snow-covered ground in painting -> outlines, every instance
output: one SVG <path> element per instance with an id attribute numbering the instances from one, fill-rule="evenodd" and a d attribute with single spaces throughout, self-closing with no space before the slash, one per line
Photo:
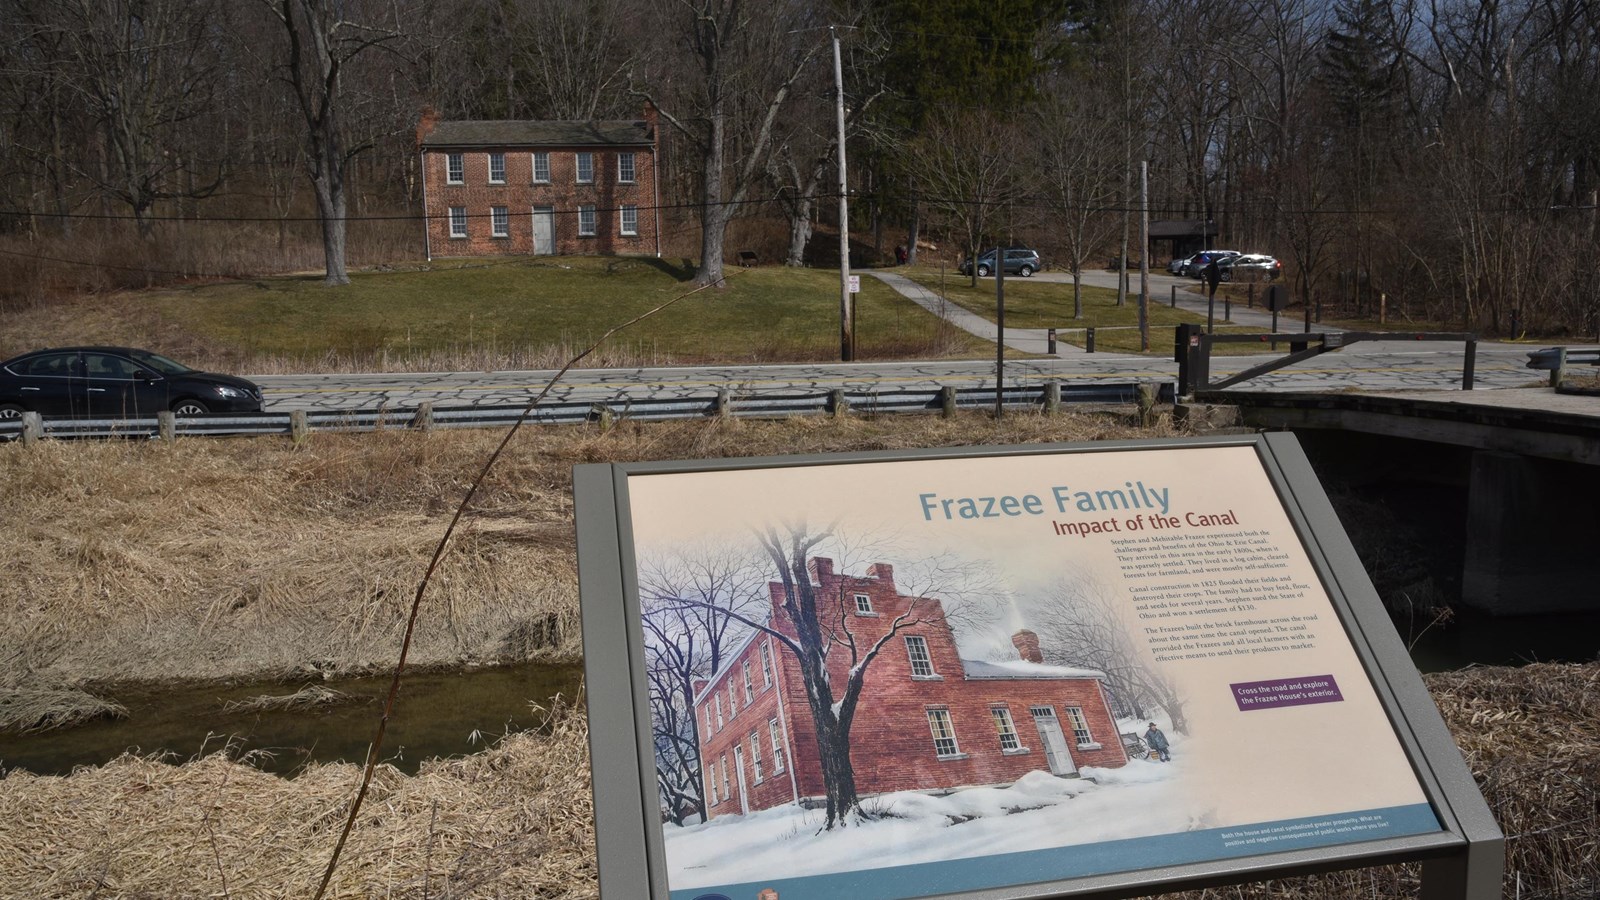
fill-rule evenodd
<path id="1" fill-rule="evenodd" d="M 824 812 L 786 806 L 685 827 L 664 827 L 671 886 L 673 890 L 999 854 L 1187 831 L 1211 826 L 1205 809 L 1186 808 L 1188 793 L 1176 790 L 1184 776 L 1185 761 L 1175 740 L 1170 764 L 1135 759 L 1118 769 L 1084 768 L 1080 779 L 1061 779 L 1044 772 L 1033 772 L 1006 788 L 972 788 L 937 797 L 911 791 L 882 795 L 863 801 L 864 810 L 883 816 L 820 834 Z"/>

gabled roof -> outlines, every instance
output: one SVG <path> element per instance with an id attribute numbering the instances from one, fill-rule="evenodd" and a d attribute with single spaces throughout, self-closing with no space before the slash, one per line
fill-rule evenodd
<path id="1" fill-rule="evenodd" d="M 421 143 L 426 148 L 463 147 L 502 147 L 648 145 L 652 143 L 649 124 L 642 120 L 581 121 L 501 120 L 438 121 Z"/>
<path id="2" fill-rule="evenodd" d="M 961 663 L 969 680 L 1021 680 L 1044 679 L 1106 679 L 1104 672 L 1090 669 L 1041 664 L 1018 660 L 991 662 L 963 659 Z"/>

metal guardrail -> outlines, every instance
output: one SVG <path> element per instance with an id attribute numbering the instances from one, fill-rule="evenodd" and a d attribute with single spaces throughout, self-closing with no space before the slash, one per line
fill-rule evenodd
<path id="1" fill-rule="evenodd" d="M 1474 385 L 1477 336 L 1472 333 L 1397 332 L 1323 332 L 1236 334 L 1209 334 L 1197 325 L 1184 323 L 1175 328 L 1174 358 L 1179 364 L 1179 391 L 1184 396 L 1223 389 L 1266 373 L 1363 341 L 1436 341 L 1459 342 L 1464 344 L 1462 390 L 1471 391 Z M 1275 350 L 1277 343 L 1287 343 L 1291 350 L 1285 356 L 1244 370 L 1224 379 L 1212 382 L 1210 372 L 1213 346 L 1221 343 L 1270 344 Z"/>
<path id="2" fill-rule="evenodd" d="M 297 434 L 313 432 L 368 432 L 397 429 L 508 427 L 522 417 L 525 406 L 509 405 L 436 408 L 426 403 L 416 407 L 312 411 L 141 418 L 39 418 L 38 436 L 62 438 L 164 438 L 163 427 L 173 437 Z M 722 415 L 771 418 L 851 412 L 865 414 L 944 411 L 993 406 L 995 389 L 943 387 L 925 390 L 855 391 L 740 395 L 724 392 L 687 398 L 597 401 L 557 401 L 538 404 L 526 417 L 530 424 L 576 424 L 593 421 L 629 419 L 639 421 L 698 418 Z M 1044 384 L 1003 388 L 1000 399 L 1006 408 L 1050 407 L 1054 404 L 1137 404 L 1140 383 L 1100 383 L 1072 384 L 1052 382 Z M 26 425 L 20 420 L 0 422 L 0 441 L 22 437 Z M 1173 402 L 1175 385 L 1169 382 L 1155 384 L 1155 402 Z"/>
<path id="3" fill-rule="evenodd" d="M 1564 370 L 1570 365 L 1585 365 L 1600 366 L 1600 349 L 1570 349 L 1563 346 L 1528 352 L 1529 360 L 1525 367 L 1532 369 L 1550 371 L 1550 387 L 1561 388 L 1564 380 Z"/>

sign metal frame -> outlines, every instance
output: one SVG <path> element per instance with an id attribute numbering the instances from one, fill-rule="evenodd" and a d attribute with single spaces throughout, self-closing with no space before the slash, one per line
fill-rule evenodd
<path id="1" fill-rule="evenodd" d="M 601 897 L 667 899 L 667 869 L 657 799 L 640 609 L 627 483 L 630 476 L 761 468 L 822 467 L 845 464 L 1208 447 L 1253 447 L 1341 622 L 1442 830 L 1436 832 L 1087 876 L 1059 881 L 1009 885 L 939 895 L 954 900 L 1039 900 L 1072 897 L 1126 897 L 1410 861 L 1422 862 L 1422 900 L 1497 900 L 1502 888 L 1504 837 L 1400 639 L 1297 440 L 1288 432 L 1254 435 L 988 447 L 946 448 L 728 459 L 579 465 L 573 468 L 586 685 Z"/>

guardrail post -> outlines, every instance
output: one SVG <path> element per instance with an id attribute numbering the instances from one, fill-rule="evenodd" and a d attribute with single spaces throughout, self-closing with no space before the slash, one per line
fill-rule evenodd
<path id="1" fill-rule="evenodd" d="M 1140 423 L 1142 427 L 1151 427 L 1155 422 L 1155 415 L 1154 408 L 1157 401 L 1158 393 L 1156 385 L 1148 383 L 1139 383 L 1136 388 L 1136 396 Z"/>
<path id="2" fill-rule="evenodd" d="M 310 432 L 306 410 L 293 410 L 290 414 L 290 432 L 292 444 L 299 445 L 308 439 Z"/>
<path id="3" fill-rule="evenodd" d="M 828 408 L 833 418 L 838 419 L 847 417 L 850 409 L 849 401 L 844 390 L 840 388 L 830 390 Z"/>
<path id="4" fill-rule="evenodd" d="M 939 394 L 941 410 L 941 416 L 945 418 L 951 418 L 955 416 L 957 408 L 955 388 L 947 385 L 940 388 Z"/>
<path id="5" fill-rule="evenodd" d="M 718 417 L 727 417 L 731 415 L 732 411 L 731 393 L 725 389 L 719 389 L 716 394 L 715 407 L 715 415 Z"/>
<path id="6" fill-rule="evenodd" d="M 162 410 L 157 413 L 158 435 L 161 442 L 170 445 L 175 443 L 176 435 L 176 414 L 169 410 Z"/>
<path id="7" fill-rule="evenodd" d="M 1085 343 L 1086 353 L 1095 353 L 1096 328 L 1092 326 L 1085 328 L 1086 334 Z"/>
<path id="8" fill-rule="evenodd" d="M 433 427 L 433 405 L 431 401 L 424 401 L 419 403 L 413 415 L 410 425 L 414 429 L 429 433 Z"/>
<path id="9" fill-rule="evenodd" d="M 1047 329 L 1047 355 L 1055 355 L 1057 352 L 1057 334 L 1056 329 L 1052 327 Z"/>
<path id="10" fill-rule="evenodd" d="M 36 411 L 24 411 L 22 415 L 22 422 L 21 441 L 24 446 L 30 446 L 35 444 L 43 438 L 44 431 L 41 414 Z"/>
<path id="11" fill-rule="evenodd" d="M 1564 372 L 1567 362 L 1567 347 L 1556 348 L 1556 354 L 1554 366 L 1551 371 L 1549 382 L 1551 388 L 1556 388 L 1560 387 L 1564 379 Z"/>
<path id="12" fill-rule="evenodd" d="M 615 425 L 615 414 L 611 407 L 603 403 L 596 402 L 591 405 L 589 416 L 594 421 L 598 423 L 603 433 L 608 431 Z"/>
<path id="13" fill-rule="evenodd" d="M 1053 380 L 1045 383 L 1044 388 L 1043 410 L 1046 415 L 1053 415 L 1059 412 L 1061 401 L 1061 383 Z"/>

